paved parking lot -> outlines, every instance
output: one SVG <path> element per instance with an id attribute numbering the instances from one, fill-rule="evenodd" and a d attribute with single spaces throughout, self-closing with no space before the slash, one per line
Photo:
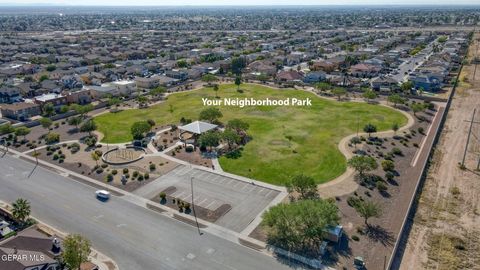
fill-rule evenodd
<path id="1" fill-rule="evenodd" d="M 177 189 L 170 195 L 191 203 L 191 178 L 193 178 L 195 204 L 213 211 L 224 204 L 230 204 L 232 209 L 214 223 L 238 232 L 240 232 L 252 222 L 255 218 L 280 192 L 275 190 L 232 178 L 224 175 L 193 168 L 189 166 L 180 165 L 173 170 L 152 182 L 136 190 L 134 193 L 149 199 L 155 197 L 160 192 L 170 187 L 174 187 Z"/>

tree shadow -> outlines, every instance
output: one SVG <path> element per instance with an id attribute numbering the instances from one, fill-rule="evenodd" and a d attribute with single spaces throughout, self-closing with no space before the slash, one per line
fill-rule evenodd
<path id="1" fill-rule="evenodd" d="M 344 234 L 343 234 L 338 243 L 334 245 L 329 245 L 329 247 L 327 252 L 322 258 L 322 263 L 326 266 L 335 266 L 337 262 L 338 262 L 340 257 L 349 258 L 353 255 L 352 250 L 349 245 L 349 238 Z"/>
<path id="2" fill-rule="evenodd" d="M 37 164 L 36 162 L 34 167 L 27 177 L 28 178 L 30 178 L 33 174 L 38 166 L 38 162 Z"/>
<path id="3" fill-rule="evenodd" d="M 368 225 L 366 229 L 366 235 L 372 240 L 376 242 L 380 242 L 382 245 L 387 246 L 392 246 L 394 242 L 394 238 L 393 234 L 382 227 L 378 225 Z"/>

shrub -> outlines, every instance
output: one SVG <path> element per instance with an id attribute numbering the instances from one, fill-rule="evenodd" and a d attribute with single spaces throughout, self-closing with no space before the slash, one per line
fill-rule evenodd
<path id="1" fill-rule="evenodd" d="M 143 177 L 145 178 L 143 179 L 149 179 L 149 173 L 145 173 Z"/>
<path id="2" fill-rule="evenodd" d="M 138 171 L 134 171 L 132 175 L 133 178 L 137 178 L 139 174 L 139 172 Z"/>
<path id="3" fill-rule="evenodd" d="M 358 236 L 357 235 L 353 235 L 352 234 L 351 239 L 355 241 L 359 241 L 360 240 Z"/>
<path id="4" fill-rule="evenodd" d="M 191 146 L 187 146 L 185 149 L 186 152 L 193 152 L 194 148 Z"/>
<path id="5" fill-rule="evenodd" d="M 393 172 L 389 171 L 387 171 L 385 175 L 385 178 L 390 181 L 394 179 L 394 175 L 395 176 Z"/>
<path id="6" fill-rule="evenodd" d="M 111 173 L 113 174 L 111 175 L 117 175 L 118 171 L 115 169 L 113 169 Z"/>
<path id="7" fill-rule="evenodd" d="M 395 147 L 395 148 L 392 149 L 392 154 L 400 156 L 404 155 L 403 154 L 403 153 L 401 149 Z"/>
<path id="8" fill-rule="evenodd" d="M 129 171 L 129 169 L 128 168 L 124 168 L 123 170 L 123 174 L 127 174 Z"/>
<path id="9" fill-rule="evenodd" d="M 103 172 L 103 168 L 99 167 L 101 168 L 97 168 L 96 171 L 97 174 L 101 174 Z"/>
<path id="10" fill-rule="evenodd" d="M 108 166 L 109 165 L 104 163 L 100 166 L 103 168 L 107 168 Z"/>
<path id="11" fill-rule="evenodd" d="M 60 139 L 60 135 L 56 133 L 52 132 L 48 134 L 47 134 L 45 138 L 46 143 L 48 144 L 52 144 L 58 142 Z"/>
<path id="12" fill-rule="evenodd" d="M 381 163 L 382 167 L 384 171 L 393 171 L 395 169 L 395 165 L 393 161 L 389 160 L 383 160 Z"/>
<path id="13" fill-rule="evenodd" d="M 166 193 L 165 192 L 161 192 L 159 195 L 159 196 L 162 200 L 166 199 Z"/>
<path id="14" fill-rule="evenodd" d="M 53 156 L 53 160 L 55 160 L 59 159 L 59 155 L 58 154 L 54 154 Z"/>
<path id="15" fill-rule="evenodd" d="M 350 206 L 355 208 L 360 202 L 362 200 L 360 199 L 359 198 L 350 196 L 347 200 L 347 204 Z"/>
<path id="16" fill-rule="evenodd" d="M 140 176 L 139 174 L 137 180 L 139 181 L 143 181 L 144 180 L 144 176 L 140 174 Z"/>
<path id="17" fill-rule="evenodd" d="M 114 181 L 113 180 L 114 178 L 112 174 L 108 174 L 105 176 L 105 180 L 108 182 Z"/>
<path id="18" fill-rule="evenodd" d="M 423 127 L 420 127 L 419 126 L 418 131 L 420 134 L 424 134 L 424 128 Z"/>
<path id="19" fill-rule="evenodd" d="M 149 167 L 150 171 L 154 171 L 156 169 L 156 165 L 154 164 L 150 164 Z"/>
<path id="20" fill-rule="evenodd" d="M 380 181 L 379 180 L 376 184 L 376 186 L 378 190 L 378 191 L 383 192 L 385 192 L 388 188 L 385 184 L 384 182 Z"/>

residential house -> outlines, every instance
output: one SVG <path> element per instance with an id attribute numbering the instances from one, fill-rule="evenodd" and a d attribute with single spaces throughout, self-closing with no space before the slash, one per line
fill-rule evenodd
<path id="1" fill-rule="evenodd" d="M 381 77 L 376 77 L 371 80 L 370 83 L 372 89 L 376 91 L 390 91 L 394 89 L 398 88 L 398 86 L 399 82 L 391 77 L 385 76 L 379 76 Z"/>
<path id="2" fill-rule="evenodd" d="M 150 77 L 136 77 L 135 80 L 136 85 L 138 88 L 151 89 L 158 87 L 160 82 L 158 76 L 152 76 Z"/>
<path id="3" fill-rule="evenodd" d="M 22 97 L 21 97 L 19 89 L 14 87 L 1 87 L 0 90 L 0 103 L 12 103 L 20 101 Z"/>
<path id="4" fill-rule="evenodd" d="M 302 73 L 295 70 L 290 70 L 286 71 L 279 71 L 276 76 L 276 81 L 281 82 L 301 82 L 303 78 L 303 74 Z"/>
<path id="5" fill-rule="evenodd" d="M 3 117 L 5 117 L 16 120 L 21 121 L 25 121 L 31 118 L 31 117 L 36 116 L 41 114 L 41 109 L 39 104 L 34 103 L 18 102 L 20 103 L 8 104 L 0 104 L 0 111 Z"/>
<path id="6" fill-rule="evenodd" d="M 325 81 L 326 79 L 326 73 L 321 71 L 313 71 L 308 73 L 307 73 L 303 79 L 303 82 L 310 84 L 319 83 L 317 82 Z"/>
<path id="7" fill-rule="evenodd" d="M 370 78 L 376 76 L 381 71 L 381 67 L 376 66 L 367 64 L 360 63 L 355 65 L 351 66 L 349 70 L 350 74 L 356 77 Z"/>

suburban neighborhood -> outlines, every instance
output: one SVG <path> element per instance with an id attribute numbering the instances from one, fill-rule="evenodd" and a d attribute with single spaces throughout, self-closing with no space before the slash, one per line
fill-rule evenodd
<path id="1" fill-rule="evenodd" d="M 479 132 L 480 76 L 476 70 L 480 60 L 480 8 L 475 5 L 326 7 L 322 6 L 172 6 L 4 5 L 0 2 L 0 270 L 112 269 L 477 269 L 480 265 L 478 206 L 480 150 Z"/>

